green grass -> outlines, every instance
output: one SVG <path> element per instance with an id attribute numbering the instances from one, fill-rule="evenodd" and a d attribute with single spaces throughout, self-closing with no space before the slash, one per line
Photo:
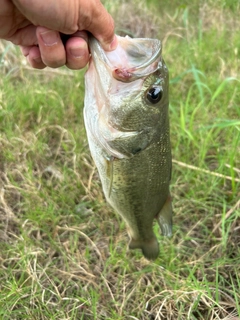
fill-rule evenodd
<path id="1" fill-rule="evenodd" d="M 96 170 L 89 154 L 82 114 L 84 91 L 84 71 L 69 71 L 65 69 L 37 71 L 27 67 L 18 51 L 5 43 L 0 43 L 0 262 L 0 319 L 11 320 L 123 319 L 160 320 L 231 319 L 231 314 L 240 317 L 240 122 L 240 80 L 239 76 L 240 44 L 239 1 L 184 1 L 180 6 L 178 1 L 162 3 L 152 0 L 147 2 L 105 1 L 105 5 L 115 18 L 117 33 L 146 37 L 157 37 L 163 40 L 163 54 L 170 72 L 170 116 L 173 159 L 173 174 L 171 187 L 174 209 L 174 231 L 171 240 L 158 235 L 162 252 L 155 262 L 146 261 L 140 252 L 127 250 L 128 237 L 124 223 L 105 202 Z"/>

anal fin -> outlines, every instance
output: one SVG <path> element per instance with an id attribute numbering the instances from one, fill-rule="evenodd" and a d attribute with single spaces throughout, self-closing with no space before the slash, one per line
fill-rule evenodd
<path id="1" fill-rule="evenodd" d="M 163 235 L 168 237 L 172 236 L 172 205 L 170 193 L 163 207 L 159 213 L 156 218 L 161 229 Z"/>

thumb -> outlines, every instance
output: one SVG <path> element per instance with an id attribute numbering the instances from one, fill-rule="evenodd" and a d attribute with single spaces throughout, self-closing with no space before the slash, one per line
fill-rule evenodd
<path id="1" fill-rule="evenodd" d="M 101 3 L 98 4 L 100 5 L 95 6 L 91 14 L 91 20 L 87 28 L 83 26 L 79 25 L 79 30 L 80 30 L 84 29 L 90 32 L 100 43 L 102 47 L 105 51 L 111 51 L 117 48 L 118 42 L 116 35 L 114 33 L 114 21 L 110 14 L 108 13 Z"/>

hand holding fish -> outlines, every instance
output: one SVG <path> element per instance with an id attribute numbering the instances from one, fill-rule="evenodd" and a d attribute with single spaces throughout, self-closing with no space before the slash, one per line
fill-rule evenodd
<path id="1" fill-rule="evenodd" d="M 48 66 L 55 68 L 65 65 L 72 69 L 81 69 L 87 65 L 89 58 L 89 53 L 87 43 L 88 39 L 87 30 L 91 33 L 98 39 L 105 50 L 110 51 L 114 49 L 117 45 L 117 39 L 114 35 L 114 23 L 112 18 L 105 9 L 99 0 L 51 0 L 47 1 L 35 0 L 2 0 L 0 11 L 0 38 L 8 40 L 21 47 L 22 52 L 27 58 L 32 67 L 40 69 L 44 68 Z M 67 41 L 63 41 L 62 35 L 67 35 L 63 38 Z"/>

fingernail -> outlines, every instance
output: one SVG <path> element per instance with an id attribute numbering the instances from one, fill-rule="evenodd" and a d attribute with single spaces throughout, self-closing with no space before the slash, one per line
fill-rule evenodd
<path id="1" fill-rule="evenodd" d="M 42 61 L 41 57 L 36 57 L 32 59 L 37 63 L 41 63 Z"/>
<path id="2" fill-rule="evenodd" d="M 117 45 L 118 45 L 118 41 L 116 35 L 114 35 L 114 37 L 109 47 L 110 52 L 111 51 L 115 49 L 116 49 Z"/>
<path id="3" fill-rule="evenodd" d="M 69 50 L 71 54 L 74 58 L 82 58 L 86 55 L 87 49 L 87 45 L 83 46 L 78 46 L 69 48 Z"/>
<path id="4" fill-rule="evenodd" d="M 57 32 L 49 30 L 50 31 L 47 31 L 40 33 L 42 39 L 46 46 L 51 46 L 56 45 L 59 40 L 59 36 Z"/>

